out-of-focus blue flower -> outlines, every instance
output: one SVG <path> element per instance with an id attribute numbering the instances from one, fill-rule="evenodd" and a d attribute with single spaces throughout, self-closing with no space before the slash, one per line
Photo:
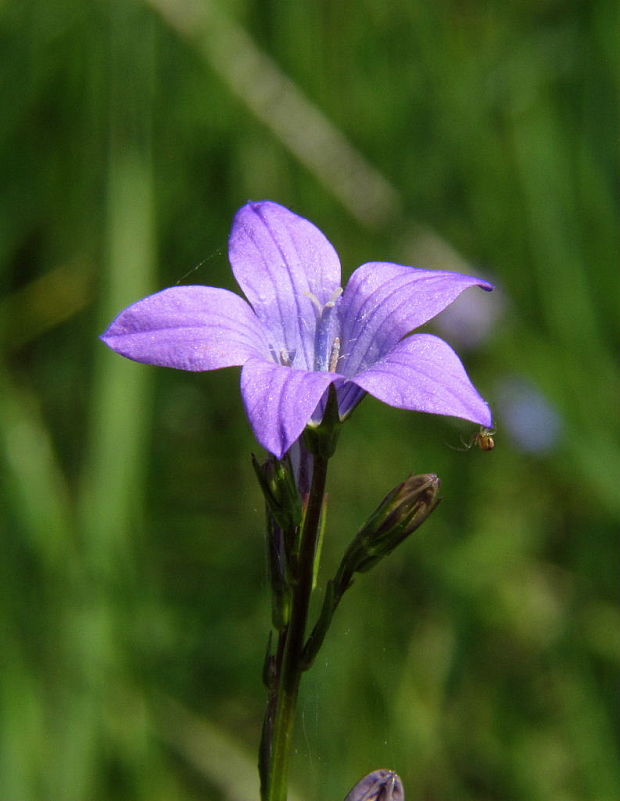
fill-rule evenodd
<path id="1" fill-rule="evenodd" d="M 459 417 L 487 426 L 491 425 L 491 411 L 469 379 L 456 353 L 443 340 L 429 334 L 410 334 L 440 312 L 470 286 L 493 289 L 487 281 L 459 273 L 425 270 L 387 262 L 369 262 L 356 269 L 343 292 L 338 255 L 326 237 L 310 222 L 273 201 L 250 202 L 236 213 L 229 242 L 229 256 L 234 274 L 248 301 L 224 289 L 205 286 L 178 286 L 161 291 L 130 306 L 115 319 L 101 339 L 123 356 L 144 363 L 200 372 L 242 364 L 241 391 L 249 419 L 258 441 L 278 458 L 288 451 L 308 423 L 321 422 L 328 386 L 336 387 L 340 419 L 344 419 L 367 392 L 394 407 Z"/>
<path id="2" fill-rule="evenodd" d="M 563 425 L 562 419 L 559 413 L 536 386 L 521 378 L 512 377 L 506 379 L 500 384 L 497 394 L 498 415 L 502 422 L 502 428 L 506 430 L 519 448 L 527 452 L 540 453 L 552 450 L 561 437 Z"/>

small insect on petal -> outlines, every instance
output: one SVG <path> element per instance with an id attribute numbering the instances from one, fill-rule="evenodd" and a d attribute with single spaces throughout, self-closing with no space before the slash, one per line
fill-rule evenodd
<path id="1" fill-rule="evenodd" d="M 495 448 L 495 443 L 494 436 L 495 431 L 484 427 L 472 437 L 472 445 L 476 445 L 481 451 L 489 451 Z"/>
<path id="2" fill-rule="evenodd" d="M 344 800 L 345 801 L 404 801 L 405 798 L 403 786 L 400 777 L 393 771 L 382 769 L 371 772 L 353 787 Z"/>
<path id="3" fill-rule="evenodd" d="M 495 430 L 490 429 L 482 426 L 479 431 L 474 433 L 467 439 L 461 437 L 463 448 L 459 448 L 449 445 L 454 450 L 465 451 L 469 450 L 473 447 L 476 447 L 482 451 L 489 451 L 495 449 L 495 442 L 494 438 Z"/>

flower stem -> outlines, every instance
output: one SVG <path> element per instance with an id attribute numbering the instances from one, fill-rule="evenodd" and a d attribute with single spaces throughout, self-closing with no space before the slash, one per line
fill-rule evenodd
<path id="1" fill-rule="evenodd" d="M 326 455 L 314 454 L 312 477 L 301 533 L 297 569 L 292 584 L 292 603 L 289 623 L 280 631 L 274 674 L 274 684 L 268 704 L 261 748 L 262 759 L 261 794 L 262 801 L 287 801 L 288 770 L 294 725 L 296 704 L 301 676 L 304 669 L 303 653 L 306 628 L 312 590 L 315 558 L 325 494 L 328 459 Z"/>

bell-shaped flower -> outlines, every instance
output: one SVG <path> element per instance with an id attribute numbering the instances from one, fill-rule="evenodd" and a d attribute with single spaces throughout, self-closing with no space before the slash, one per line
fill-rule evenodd
<path id="1" fill-rule="evenodd" d="M 490 410 L 469 379 L 456 353 L 440 338 L 426 333 L 410 334 L 448 306 L 464 290 L 475 285 L 489 291 L 493 287 L 481 279 L 453 272 L 425 270 L 388 262 L 369 262 L 357 268 L 342 291 L 340 262 L 334 247 L 312 223 L 273 201 L 249 202 L 235 216 L 229 243 L 229 257 L 235 277 L 248 301 L 227 289 L 205 286 L 178 286 L 160 291 L 128 307 L 114 320 L 101 339 L 115 351 L 138 362 L 193 371 L 204 371 L 242 365 L 241 391 L 249 420 L 259 442 L 279 459 L 300 436 L 307 424 L 320 422 L 328 387 L 333 384 L 337 392 L 340 419 L 344 419 L 367 392 L 394 407 L 463 418 L 488 427 L 492 422 Z"/>

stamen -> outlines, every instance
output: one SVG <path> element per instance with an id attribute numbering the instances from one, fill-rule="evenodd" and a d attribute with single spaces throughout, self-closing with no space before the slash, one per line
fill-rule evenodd
<path id="1" fill-rule="evenodd" d="M 279 360 L 281 365 L 287 367 L 292 367 L 293 362 L 294 360 L 295 352 L 290 353 L 285 349 L 280 349 Z"/>
<path id="2" fill-rule="evenodd" d="M 336 372 L 337 365 L 340 357 L 341 337 L 336 337 L 332 344 L 328 368 L 329 372 Z"/>
<path id="3" fill-rule="evenodd" d="M 341 291 L 341 287 L 323 307 L 317 321 L 315 337 L 315 349 L 314 370 L 319 371 L 332 371 L 332 363 L 338 359 L 340 344 L 336 345 L 335 343 L 339 333 L 340 324 L 336 308 Z M 338 353 L 334 358 L 334 348 L 337 348 Z"/>

